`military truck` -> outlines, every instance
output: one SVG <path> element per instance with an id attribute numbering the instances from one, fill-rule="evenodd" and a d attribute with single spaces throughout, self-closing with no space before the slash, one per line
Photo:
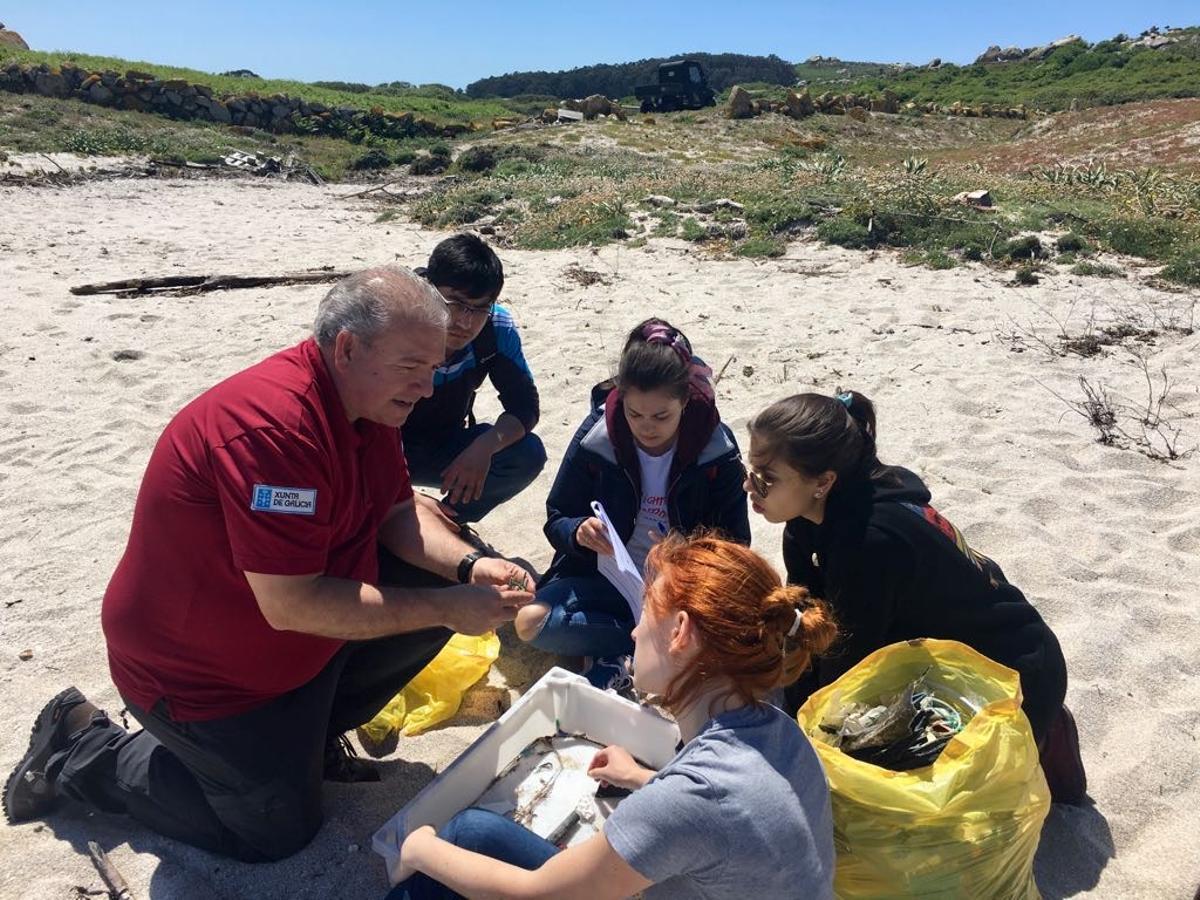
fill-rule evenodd
<path id="1" fill-rule="evenodd" d="M 709 86 L 703 68 L 699 62 L 689 59 L 679 59 L 660 64 L 658 71 L 658 84 L 635 87 L 635 95 L 641 102 L 642 113 L 675 111 L 685 109 L 699 109 L 716 104 L 715 94 Z"/>

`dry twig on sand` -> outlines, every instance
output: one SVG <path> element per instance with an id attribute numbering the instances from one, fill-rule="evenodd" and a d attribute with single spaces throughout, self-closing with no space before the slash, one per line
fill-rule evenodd
<path id="1" fill-rule="evenodd" d="M 295 284 L 318 283 L 336 281 L 348 276 L 350 272 L 324 269 L 273 276 L 215 275 L 187 275 L 138 278 L 82 285 L 69 288 L 73 295 L 117 294 L 123 296 L 133 296 L 150 293 L 178 296 L 219 290 Z"/>
<path id="2" fill-rule="evenodd" d="M 1131 350 L 1131 363 L 1141 370 L 1146 384 L 1146 398 L 1140 402 L 1124 401 L 1108 391 L 1102 382 L 1093 382 L 1084 376 L 1079 376 L 1078 382 L 1083 394 L 1083 400 L 1069 399 L 1042 384 L 1045 389 L 1066 405 L 1068 412 L 1081 416 L 1094 429 L 1101 444 L 1133 450 L 1153 460 L 1164 462 L 1176 461 L 1192 454 L 1196 447 L 1182 447 L 1183 429 L 1171 415 L 1187 416 L 1168 400 L 1172 384 L 1165 366 L 1153 373 L 1146 354 Z"/>

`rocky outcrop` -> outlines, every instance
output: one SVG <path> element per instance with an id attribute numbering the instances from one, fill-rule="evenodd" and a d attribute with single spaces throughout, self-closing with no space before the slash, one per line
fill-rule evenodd
<path id="1" fill-rule="evenodd" d="M 5 29 L 4 24 L 0 24 L 0 45 L 14 47 L 18 49 L 29 50 L 29 46 L 19 33 Z"/>
<path id="2" fill-rule="evenodd" d="M 217 96 L 209 86 L 180 79 L 163 79 L 131 69 L 123 74 L 113 71 L 92 72 L 69 63 L 56 67 L 44 63 L 36 65 L 10 63 L 0 67 L 0 90 L 61 98 L 72 98 L 103 106 L 158 114 L 178 119 L 199 120 L 257 128 L 278 133 L 310 133 L 343 137 L 354 132 L 369 132 L 381 137 L 402 138 L 417 136 L 455 137 L 472 130 L 474 126 L 460 123 L 441 124 L 405 113 L 385 111 L 381 108 L 328 107 L 323 104 L 281 94 L 262 95 L 255 93 Z"/>
<path id="3" fill-rule="evenodd" d="M 594 94 L 583 99 L 563 100 L 561 106 L 565 109 L 582 113 L 586 119 L 594 119 L 599 115 L 614 116 L 620 119 L 626 119 L 625 113 L 619 103 L 599 94 Z"/>

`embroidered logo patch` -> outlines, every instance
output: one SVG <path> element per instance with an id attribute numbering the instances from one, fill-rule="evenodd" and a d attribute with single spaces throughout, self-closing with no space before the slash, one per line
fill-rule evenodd
<path id="1" fill-rule="evenodd" d="M 317 489 L 282 487 L 257 484 L 253 488 L 250 508 L 255 511 L 302 515 L 315 515 L 316 507 Z"/>

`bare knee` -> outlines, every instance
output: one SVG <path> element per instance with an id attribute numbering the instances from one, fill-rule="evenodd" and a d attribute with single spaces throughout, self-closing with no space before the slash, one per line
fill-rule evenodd
<path id="1" fill-rule="evenodd" d="M 550 611 L 549 607 L 544 603 L 534 602 L 519 610 L 514 622 L 515 630 L 520 639 L 527 642 L 536 637 L 540 632 L 543 624 Z"/>

